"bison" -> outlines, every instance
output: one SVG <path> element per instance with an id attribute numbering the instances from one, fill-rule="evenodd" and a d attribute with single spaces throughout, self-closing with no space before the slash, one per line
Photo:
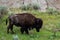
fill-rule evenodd
<path id="1" fill-rule="evenodd" d="M 7 32 L 8 34 L 10 29 L 12 33 L 14 33 L 13 30 L 13 25 L 17 25 L 15 26 L 22 28 L 20 30 L 22 34 L 23 34 L 25 30 L 26 34 L 29 34 L 28 30 L 31 29 L 36 28 L 36 31 L 39 32 L 39 29 L 42 28 L 43 21 L 39 18 L 37 18 L 31 14 L 29 13 L 20 13 L 22 14 L 18 14 L 10 15 L 8 18 L 8 20 L 6 20 L 6 25 L 9 19 L 9 23 L 7 28 Z"/>

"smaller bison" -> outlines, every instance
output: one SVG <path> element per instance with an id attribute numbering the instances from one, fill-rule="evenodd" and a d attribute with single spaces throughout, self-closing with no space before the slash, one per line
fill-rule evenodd
<path id="1" fill-rule="evenodd" d="M 28 30 L 35 28 L 38 33 L 41 27 L 42 28 L 43 21 L 41 19 L 37 18 L 31 14 L 29 13 L 21 13 L 23 14 L 18 14 L 10 15 L 8 18 L 8 20 L 6 20 L 6 25 L 9 19 L 9 24 L 7 28 L 7 32 L 8 34 L 10 29 L 12 33 L 14 33 L 13 30 L 13 25 L 17 25 L 15 26 L 22 28 L 20 30 L 22 34 L 23 34 L 25 30 L 26 34 L 29 34 Z"/>

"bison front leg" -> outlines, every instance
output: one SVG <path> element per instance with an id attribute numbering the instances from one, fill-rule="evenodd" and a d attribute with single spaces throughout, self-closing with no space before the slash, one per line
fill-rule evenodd
<path id="1" fill-rule="evenodd" d="M 28 29 L 28 28 L 23 29 L 25 30 L 26 34 L 29 34 Z"/>
<path id="2" fill-rule="evenodd" d="M 24 33 L 24 28 L 22 28 L 20 29 L 22 34 Z"/>
<path id="3" fill-rule="evenodd" d="M 21 28 L 21 33 L 23 34 L 25 30 L 26 35 L 27 34 L 29 34 L 29 33 L 27 28 Z"/>

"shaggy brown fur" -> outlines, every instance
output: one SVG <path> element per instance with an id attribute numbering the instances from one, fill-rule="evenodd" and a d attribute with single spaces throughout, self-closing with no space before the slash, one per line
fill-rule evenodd
<path id="1" fill-rule="evenodd" d="M 39 32 L 39 30 L 42 26 L 43 22 L 41 19 L 37 18 L 31 14 L 27 13 L 23 13 L 21 14 L 17 14 L 11 15 L 7 18 L 9 19 L 9 24 L 7 28 L 7 33 L 9 33 L 9 29 L 13 32 L 11 33 L 15 33 L 13 31 L 13 25 L 17 25 L 15 26 L 20 27 L 22 28 L 20 29 L 22 34 L 25 30 L 26 34 L 29 34 L 28 30 L 31 29 L 36 28 L 36 31 Z M 7 21 L 6 19 L 6 23 L 7 25 Z"/>

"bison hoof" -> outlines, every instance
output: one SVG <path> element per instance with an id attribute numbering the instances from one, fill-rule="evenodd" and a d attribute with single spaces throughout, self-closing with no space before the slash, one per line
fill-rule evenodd
<path id="1" fill-rule="evenodd" d="M 9 32 L 6 33 L 9 34 Z"/>
<path id="2" fill-rule="evenodd" d="M 7 30 L 7 35 L 9 33 Z"/>
<path id="3" fill-rule="evenodd" d="M 15 34 L 15 32 L 11 32 L 11 34 Z"/>
<path id="4" fill-rule="evenodd" d="M 28 35 L 29 35 L 29 33 L 25 33 Z"/>

